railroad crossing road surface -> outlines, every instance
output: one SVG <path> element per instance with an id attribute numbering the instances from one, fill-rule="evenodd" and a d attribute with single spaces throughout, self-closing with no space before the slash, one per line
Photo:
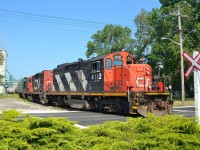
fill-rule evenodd
<path id="1" fill-rule="evenodd" d="M 97 112 L 85 111 L 73 110 L 67 109 L 69 110 L 63 109 L 55 109 L 55 107 L 48 106 L 44 106 L 39 104 L 28 102 L 21 101 L 14 99 L 1 99 L 0 102 L 0 113 L 5 110 L 14 109 L 18 110 L 25 114 L 29 114 L 33 116 L 44 118 L 49 117 L 60 117 L 68 119 L 74 121 L 76 121 L 78 125 L 85 126 L 99 124 L 100 124 L 107 121 L 126 121 L 127 117 L 122 115 L 114 114 L 106 114 Z M 174 107 L 173 112 L 173 114 L 177 114 L 182 115 L 186 117 L 194 117 L 195 115 L 195 110 L 194 106 L 190 106 L 188 107 Z"/>
<path id="2" fill-rule="evenodd" d="M 174 107 L 173 110 L 173 114 L 177 114 L 182 115 L 186 117 L 190 117 L 188 118 L 193 117 L 195 117 L 195 107 L 193 106 L 183 106 L 181 107 Z"/>

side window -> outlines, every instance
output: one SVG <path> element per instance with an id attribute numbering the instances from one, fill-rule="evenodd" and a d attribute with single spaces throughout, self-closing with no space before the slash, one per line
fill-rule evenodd
<path id="1" fill-rule="evenodd" d="M 127 56 L 127 64 L 132 64 L 132 57 L 131 56 Z"/>
<path id="2" fill-rule="evenodd" d="M 106 58 L 106 69 L 111 69 L 112 67 L 112 60 L 110 58 Z"/>
<path id="3" fill-rule="evenodd" d="M 96 72 L 100 72 L 100 61 L 99 61 L 92 63 L 92 73 Z"/>
<path id="4" fill-rule="evenodd" d="M 99 82 L 100 80 L 101 78 L 102 80 L 102 76 L 100 70 L 100 61 L 95 61 L 97 62 L 93 62 L 91 65 L 92 69 L 91 67 L 91 81 L 94 82 Z"/>

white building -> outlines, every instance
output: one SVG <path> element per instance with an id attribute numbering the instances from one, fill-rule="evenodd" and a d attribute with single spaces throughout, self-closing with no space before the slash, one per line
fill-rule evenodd
<path id="1" fill-rule="evenodd" d="M 5 89 L 6 83 L 5 85 L 6 77 L 6 71 L 7 57 L 7 52 L 2 49 L 0 49 L 0 53 L 2 53 L 4 58 L 3 57 L 3 62 L 4 63 L 0 64 L 0 75 L 4 76 L 3 77 L 1 81 L 0 82 L 0 94 L 4 94 L 6 90 Z"/>

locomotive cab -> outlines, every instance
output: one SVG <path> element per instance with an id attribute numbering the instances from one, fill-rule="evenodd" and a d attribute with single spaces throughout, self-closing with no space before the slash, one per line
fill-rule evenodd
<path id="1" fill-rule="evenodd" d="M 118 52 L 107 56 L 104 60 L 105 64 L 104 69 L 105 67 L 104 74 L 104 80 L 105 84 L 104 86 L 104 90 L 110 92 L 108 91 L 123 92 L 127 92 L 127 88 L 128 89 L 132 91 L 136 91 L 141 92 L 148 91 L 150 86 L 152 85 L 152 69 L 150 65 L 146 64 L 140 64 L 136 61 L 135 57 L 130 54 L 131 53 L 123 52 Z"/>
<path id="2" fill-rule="evenodd" d="M 118 53 L 113 53 L 105 57 L 104 60 L 105 64 L 104 65 L 105 70 L 104 71 L 104 90 L 107 92 L 113 92 L 118 93 L 119 96 L 121 92 L 127 92 L 129 111 L 131 114 L 138 113 L 144 116 L 146 116 L 148 112 L 154 113 L 155 115 L 159 115 L 161 116 L 165 114 L 171 114 L 173 102 L 170 98 L 170 92 L 165 89 L 167 89 L 164 84 L 160 81 L 154 82 L 152 74 L 152 68 L 149 64 L 141 63 L 137 62 L 134 56 L 127 52 L 116 52 Z"/>

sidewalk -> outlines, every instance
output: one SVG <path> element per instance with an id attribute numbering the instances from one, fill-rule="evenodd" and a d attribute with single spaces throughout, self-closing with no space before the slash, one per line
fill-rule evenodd
<path id="1" fill-rule="evenodd" d="M 67 112 L 67 110 L 65 110 L 57 109 L 51 106 L 44 106 L 40 104 L 30 102 L 26 101 L 22 101 L 12 98 L 9 98 L 5 99 L 0 99 L 0 113 L 1 115 L 2 111 L 14 109 L 26 114 L 27 113 L 58 113 Z"/>

